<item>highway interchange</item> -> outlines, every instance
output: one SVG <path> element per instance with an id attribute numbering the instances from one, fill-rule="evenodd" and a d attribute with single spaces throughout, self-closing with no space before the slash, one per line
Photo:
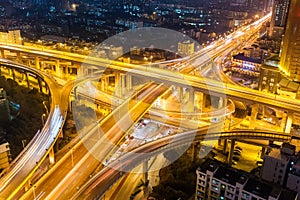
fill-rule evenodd
<path id="1" fill-rule="evenodd" d="M 42 160 L 45 159 L 56 139 L 64 121 L 68 105 L 67 105 L 70 92 L 74 84 L 68 84 L 62 93 L 55 81 L 37 70 L 31 69 L 4 61 L 2 61 L 1 65 L 5 65 L 16 68 L 23 68 L 42 77 L 47 82 L 52 96 L 51 111 L 45 126 L 40 133 L 36 135 L 33 141 L 26 151 L 21 154 L 20 158 L 16 161 L 8 171 L 4 173 L 1 179 L 0 196 L 3 197 L 12 198 L 17 191 L 21 188 L 34 172 Z M 155 78 L 159 82 L 163 82 L 167 85 L 191 86 L 196 90 L 207 92 L 208 89 L 210 94 L 218 96 L 225 94 L 230 98 L 241 100 L 248 102 L 256 102 L 274 106 L 276 101 L 277 107 L 292 111 L 297 111 L 300 103 L 299 101 L 289 99 L 252 90 L 229 84 L 220 84 L 220 82 L 204 78 L 195 77 L 191 75 L 167 71 L 153 67 L 137 66 L 116 62 L 109 62 L 109 64 L 106 59 L 103 63 L 114 69 L 125 71 L 131 74 Z M 39 193 L 44 197 L 59 198 L 68 197 L 76 192 L 77 185 L 68 189 L 66 196 L 62 196 L 67 189 L 63 187 L 62 183 L 74 184 L 75 175 L 73 179 L 67 174 L 61 182 L 55 184 L 57 189 L 47 192 L 43 191 Z M 132 122 L 133 123 L 143 115 L 149 108 L 156 98 L 166 91 L 167 86 L 160 86 L 165 88 L 164 90 L 157 89 L 156 94 L 146 101 L 149 101 L 142 113 L 138 114 Z M 51 56 L 58 56 L 59 59 L 75 60 L 81 63 L 84 58 L 78 55 L 69 55 L 65 56 L 66 53 L 60 53 L 54 52 Z M 86 151 L 82 150 L 73 154 L 73 162 L 84 164 L 80 158 L 93 159 L 91 155 L 86 155 Z M 160 143 L 162 146 L 147 146 L 152 144 L 142 145 L 143 151 L 147 151 L 164 147 L 164 143 Z M 213 58 L 229 47 L 228 42 L 224 42 L 223 46 L 219 47 L 220 52 L 212 52 Z M 40 52 L 33 52 L 33 50 L 23 49 L 15 47 L 10 47 L 15 50 L 22 51 L 27 51 L 36 54 L 43 54 L 46 56 L 50 56 L 48 53 Z M 274 139 L 275 132 L 270 135 L 261 135 L 251 136 L 246 134 L 245 137 L 253 137 Z M 220 134 L 210 138 L 217 139 L 220 137 L 238 137 L 236 136 Z M 36 187 L 26 194 L 28 198 L 32 198 L 33 190 L 37 190 L 40 188 Z M 281 135 L 276 139 L 281 140 L 283 136 L 285 140 L 289 140 L 291 136 Z M 109 123 L 107 132 L 113 129 L 115 123 Z M 91 59 L 90 64 L 95 64 L 96 60 L 98 66 L 100 59 Z M 120 140 L 122 134 L 115 138 L 111 138 L 115 143 Z M 73 173 L 78 173 L 79 167 L 75 170 L 72 166 L 69 170 Z M 69 163 L 72 152 L 68 152 L 66 159 Z M 99 160 L 95 161 L 87 162 L 92 164 L 99 165 Z M 136 159 L 143 159 L 141 158 L 129 158 L 130 161 Z M 88 177 L 91 172 L 85 173 L 85 177 Z M 82 179 L 83 182 L 77 183 L 82 185 L 86 179 Z M 197 55 L 191 59 L 191 61 L 197 58 Z M 10 49 L 7 45 L 2 47 Z M 115 178 L 119 177 L 119 175 L 113 175 Z M 95 149 L 100 148 L 99 144 Z M 119 162 L 120 167 L 123 162 Z M 106 180 L 101 177 L 101 181 Z M 95 195 L 93 191 L 90 195 Z M 113 173 L 117 173 L 112 171 L 108 174 Z M 79 156 L 76 159 L 75 154 Z M 61 194 L 60 197 L 55 195 Z M 26 199 L 26 195 L 22 198 Z M 238 35 L 242 34 L 239 31 Z M 96 187 L 94 182 L 93 187 Z M 207 62 L 206 60 L 202 64 Z M 70 151 L 75 151 L 76 149 Z"/>

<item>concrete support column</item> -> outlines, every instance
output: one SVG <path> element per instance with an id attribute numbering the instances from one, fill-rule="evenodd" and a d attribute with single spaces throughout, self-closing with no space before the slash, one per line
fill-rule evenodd
<path id="1" fill-rule="evenodd" d="M 223 153 L 226 153 L 227 149 L 227 139 L 224 139 L 223 149 Z"/>
<path id="2" fill-rule="evenodd" d="M 193 89 L 189 89 L 188 93 L 189 97 L 188 99 L 189 99 L 187 103 L 187 111 L 190 112 L 194 112 L 195 108 L 195 93 Z"/>
<path id="3" fill-rule="evenodd" d="M 258 104 L 255 104 L 252 106 L 250 120 L 249 129 L 254 129 L 255 127 L 256 120 L 258 112 Z"/>
<path id="4" fill-rule="evenodd" d="M 222 139 L 218 139 L 218 146 L 221 146 L 222 144 Z"/>
<path id="5" fill-rule="evenodd" d="M 282 118 L 282 120 L 280 126 L 282 132 L 289 133 L 291 132 L 292 120 L 292 114 L 288 113 L 283 113 Z"/>
<path id="6" fill-rule="evenodd" d="M 115 95 L 119 97 L 121 97 L 121 74 L 119 72 L 115 72 Z"/>
<path id="7" fill-rule="evenodd" d="M 285 133 L 290 133 L 291 131 L 292 123 L 293 119 L 292 118 L 292 114 L 288 113 L 287 120 L 285 128 Z"/>
<path id="8" fill-rule="evenodd" d="M 21 53 L 20 52 L 16 52 L 17 59 L 16 57 L 17 62 L 20 62 L 22 60 L 21 55 Z"/>
<path id="9" fill-rule="evenodd" d="M 69 66 L 67 64 L 65 67 L 65 76 L 68 77 L 69 77 Z"/>
<path id="10" fill-rule="evenodd" d="M 232 141 L 231 139 L 231 144 L 230 149 L 228 155 L 228 163 L 230 167 L 232 164 L 232 158 L 234 150 L 235 142 L 234 138 Z"/>
<path id="11" fill-rule="evenodd" d="M 25 192 L 29 190 L 31 188 L 32 184 L 31 177 L 25 184 L 24 188 Z"/>
<path id="12" fill-rule="evenodd" d="M 49 158 L 50 164 L 54 164 L 55 163 L 55 159 L 54 148 L 51 148 L 51 149 L 49 153 Z"/>
<path id="13" fill-rule="evenodd" d="M 27 87 L 30 88 L 29 76 L 28 73 L 25 73 L 26 80 L 27 84 Z"/>
<path id="14" fill-rule="evenodd" d="M 261 158 L 262 160 L 266 152 L 266 147 L 262 147 L 260 159 Z"/>
<path id="15" fill-rule="evenodd" d="M 182 102 L 183 100 L 183 88 L 179 86 L 177 86 L 176 90 L 177 88 L 177 93 L 178 95 L 177 94 L 178 98 L 178 102 Z"/>
<path id="16" fill-rule="evenodd" d="M 285 132 L 286 122 L 287 124 L 287 117 L 288 119 L 287 115 L 288 117 L 287 113 L 283 113 L 282 116 L 281 122 L 280 126 L 281 132 Z"/>
<path id="17" fill-rule="evenodd" d="M 43 71 L 45 68 L 45 62 L 41 61 L 43 62 L 39 62 L 39 69 Z"/>
<path id="18" fill-rule="evenodd" d="M 127 88 L 126 86 L 127 90 L 127 91 L 131 91 L 132 89 L 132 76 L 130 75 L 126 75 L 126 84 Z"/>
<path id="19" fill-rule="evenodd" d="M 106 90 L 105 86 L 105 83 L 106 79 L 104 75 L 101 77 L 101 83 L 100 90 L 102 91 L 106 91 L 105 88 Z"/>
<path id="20" fill-rule="evenodd" d="M 2 58 L 6 58 L 4 49 L 1 49 L 1 56 Z"/>
<path id="21" fill-rule="evenodd" d="M 62 71 L 60 66 L 60 62 L 58 59 L 55 64 L 55 68 L 56 74 L 58 77 L 62 77 Z"/>
<path id="22" fill-rule="evenodd" d="M 198 92 L 197 95 L 197 108 L 201 111 L 199 112 L 203 112 L 204 107 L 205 109 L 206 101 L 206 94 L 202 93 L 203 92 Z"/>
<path id="23" fill-rule="evenodd" d="M 16 77 L 15 79 L 15 74 L 14 69 L 11 68 L 11 74 L 14 81 L 15 81 Z"/>
<path id="24" fill-rule="evenodd" d="M 149 181 L 148 176 L 148 169 L 149 171 L 148 166 L 148 160 L 147 160 L 143 162 L 143 177 L 144 183 L 147 183 Z"/>
<path id="25" fill-rule="evenodd" d="M 126 89 L 127 91 L 126 86 L 126 75 L 125 74 L 121 74 L 121 96 L 125 95 Z"/>
<path id="26" fill-rule="evenodd" d="M 218 109 L 219 109 L 223 108 L 225 103 L 224 104 L 225 99 L 222 97 L 220 97 L 219 100 L 218 105 Z"/>

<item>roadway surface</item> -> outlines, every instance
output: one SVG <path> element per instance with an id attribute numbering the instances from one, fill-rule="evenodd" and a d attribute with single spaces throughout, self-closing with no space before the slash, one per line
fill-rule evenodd
<path id="1" fill-rule="evenodd" d="M 20 154 L 11 164 L 10 167 L 5 170 L 1 173 L 0 186 L 0 199 L 10 199 L 30 178 L 33 174 L 38 168 L 42 162 L 46 158 L 55 142 L 64 123 L 65 118 L 68 107 L 68 102 L 69 94 L 74 85 L 68 84 L 63 88 L 59 88 L 54 79 L 40 71 L 35 69 L 31 69 L 25 66 L 1 59 L 0 65 L 9 68 L 13 68 L 18 69 L 29 72 L 36 75 L 46 82 L 49 88 L 51 96 L 51 106 L 50 110 L 49 115 L 45 124 L 41 131 L 37 134 L 34 137 L 31 141 Z"/>
<path id="2" fill-rule="evenodd" d="M 205 79 L 201 79 L 195 80 L 195 77 L 181 74 L 173 72 L 169 72 L 161 71 L 161 69 L 157 69 L 141 66 L 134 66 L 127 64 L 124 67 L 124 63 L 113 62 L 109 67 L 120 70 L 124 71 L 128 70 L 129 73 L 138 74 L 144 76 L 152 77 L 157 77 L 157 72 L 159 75 L 158 80 L 163 80 L 172 84 L 187 85 L 186 81 L 187 82 L 194 87 L 200 90 L 206 90 L 208 89 L 216 94 L 223 94 L 223 90 L 225 90 L 225 93 L 230 96 L 245 100 L 257 101 L 266 104 L 270 102 L 270 98 L 277 102 L 279 98 L 282 102 L 277 107 L 283 107 L 290 110 L 295 110 L 295 105 L 299 105 L 299 101 L 295 102 L 292 100 L 278 97 L 270 96 L 266 98 L 262 97 L 262 93 L 258 98 L 253 98 L 253 93 L 252 89 L 251 92 L 247 91 L 245 92 L 248 94 L 245 98 L 244 91 L 240 91 L 242 88 L 237 88 L 237 89 L 230 85 L 226 84 L 225 88 L 220 87 L 220 82 L 215 82 L 212 80 Z M 272 101 L 270 105 L 275 105 Z M 61 54 L 59 58 L 66 59 L 61 57 Z M 89 64 L 95 64 L 94 62 Z M 38 53 L 37 51 L 33 53 Z M 244 88 L 241 90 L 246 90 Z M 32 53 L 32 50 L 29 51 Z M 209 82 L 209 84 L 206 83 Z M 288 100 L 288 102 L 285 101 Z M 45 55 L 48 56 L 50 55 Z M 95 62 L 97 61 L 92 61 Z M 107 65 L 107 60 L 106 63 Z M 145 74 L 146 71 L 146 76 Z"/>
<path id="3" fill-rule="evenodd" d="M 119 71 L 121 71 L 138 76 L 151 78 L 153 80 L 167 84 L 174 85 L 178 85 L 184 87 L 193 87 L 196 91 L 208 92 L 212 95 L 219 96 L 226 94 L 227 97 L 233 99 L 253 103 L 259 103 L 293 112 L 298 112 L 298 108 L 300 107 L 300 101 L 268 93 L 257 91 L 231 84 L 205 78 L 197 77 L 191 75 L 173 71 L 169 71 L 157 68 L 146 66 L 140 66 L 94 57 L 87 57 L 82 55 L 45 49 L 42 51 L 38 48 L 25 46 L 11 45 L 4 44 L 6 45 L 0 45 L 0 49 L 5 49 L 20 52 L 34 54 L 42 57 L 57 58 L 57 59 L 71 61 L 81 63 L 92 66 L 99 66 L 100 69 L 107 68 L 113 69 Z M 238 46 L 244 42 L 245 38 L 250 38 L 253 34 L 259 30 L 262 24 L 269 20 L 270 14 L 249 25 L 242 27 L 233 33 L 229 35 L 227 39 L 222 42 L 213 44 L 213 46 L 206 47 L 213 50 L 212 56 L 220 54 L 224 51 L 234 50 Z M 205 64 L 210 60 L 207 55 L 207 49 L 202 49 L 190 58 L 188 62 L 192 65 L 194 60 L 199 61 L 196 66 L 201 66 Z M 206 59 L 201 60 L 196 58 L 201 58 L 204 54 Z M 86 71 L 81 74 L 85 75 Z"/>
<path id="4" fill-rule="evenodd" d="M 277 141 L 290 141 L 292 137 L 290 134 L 274 132 L 267 132 L 256 130 L 240 130 L 228 132 L 217 132 L 220 127 L 216 126 L 217 128 L 215 133 L 207 133 L 208 127 L 203 127 L 202 129 L 191 131 L 186 132 L 168 136 L 161 139 L 150 142 L 138 147 L 127 153 L 123 155 L 102 170 L 97 174 L 90 179 L 71 199 L 96 199 L 102 197 L 109 188 L 120 178 L 125 174 L 127 174 L 123 172 L 129 171 L 136 167 L 137 165 L 145 160 L 147 160 L 151 157 L 155 156 L 172 149 L 182 146 L 191 144 L 191 139 L 195 141 L 204 141 L 223 139 L 255 139 Z"/>
<path id="5" fill-rule="evenodd" d="M 122 104 L 115 110 L 100 122 L 100 125 L 93 128 L 84 136 L 81 141 L 77 144 L 52 168 L 23 196 L 19 199 L 33 199 L 35 195 L 42 199 L 67 199 L 77 191 L 77 187 L 81 186 L 101 163 L 114 149 L 116 144 L 118 144 L 125 136 L 127 132 L 148 110 L 157 97 L 161 96 L 168 88 L 162 85 L 151 83 L 144 87 L 129 99 Z"/>

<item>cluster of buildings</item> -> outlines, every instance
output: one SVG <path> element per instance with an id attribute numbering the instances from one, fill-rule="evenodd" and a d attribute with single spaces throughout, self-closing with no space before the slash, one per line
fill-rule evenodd
<path id="1" fill-rule="evenodd" d="M 3 133 L 1 126 L 2 125 L 8 122 L 10 118 L 10 111 L 8 102 L 7 98 L 6 93 L 1 87 L 0 89 L 0 138 L 1 140 L 2 131 Z M 9 165 L 10 160 L 11 162 L 11 157 L 9 143 L 5 142 L 0 142 L 0 171 L 3 169 L 7 168 Z"/>
<path id="2" fill-rule="evenodd" d="M 27 38 L 34 40 L 38 39 L 44 35 L 53 35 L 89 41 L 102 41 L 108 37 L 129 29 L 134 29 L 144 27 L 163 27 L 179 31 L 191 37 L 201 43 L 210 40 L 223 33 L 243 24 L 255 19 L 255 16 L 260 16 L 269 11 L 269 0 L 258 1 L 258 0 L 240 1 L 232 0 L 210 1 L 200 1 L 195 2 L 190 0 L 180 1 L 173 0 L 153 1 L 146 0 L 132 1 L 103 1 L 55 0 L 48 1 L 44 0 L 2 0 L 0 3 L 0 15 L 5 19 L 0 22 L 0 30 L 7 31 L 13 29 L 20 29 L 23 35 Z"/>
<path id="3" fill-rule="evenodd" d="M 196 200 L 215 200 L 219 199 L 230 200 L 236 199 L 237 200 L 295 200 L 300 198 L 300 154 L 295 152 L 295 146 L 284 142 L 280 148 L 270 148 L 267 154 L 264 155 L 263 160 L 263 164 L 260 170 L 260 177 L 247 173 L 244 171 L 235 169 L 215 160 L 207 159 L 196 171 L 197 176 L 196 195 Z"/>
<path id="4" fill-rule="evenodd" d="M 282 43 L 280 52 L 278 56 L 273 56 L 266 60 L 262 67 L 260 83 L 260 90 L 269 92 L 282 94 L 294 98 L 299 98 L 300 90 L 300 84 L 299 86 L 300 78 L 300 62 L 299 58 L 300 54 L 300 44 L 299 40 L 300 32 L 300 17 L 299 12 L 300 2 L 296 0 L 275 0 L 272 19 L 271 24 L 269 31 L 269 37 L 274 40 L 278 40 Z"/>
<path id="5" fill-rule="evenodd" d="M 292 98 L 300 98 L 300 44 L 299 40 L 300 34 L 300 17 L 299 13 L 300 1 L 294 0 L 274 0 L 273 11 L 271 21 L 267 31 L 267 35 L 258 39 L 257 43 L 248 48 L 244 49 L 232 58 L 233 64 L 233 70 L 244 74 L 250 75 L 258 78 L 258 90 L 278 94 Z"/>

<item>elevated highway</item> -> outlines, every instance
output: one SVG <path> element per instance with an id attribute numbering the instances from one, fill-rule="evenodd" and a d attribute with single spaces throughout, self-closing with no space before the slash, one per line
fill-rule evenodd
<path id="1" fill-rule="evenodd" d="M 126 174 L 123 172 L 129 171 L 133 169 L 138 165 L 151 157 L 181 146 L 190 145 L 191 141 L 191 137 L 194 138 L 194 142 L 223 139 L 256 139 L 272 141 L 278 141 L 285 142 L 290 141 L 292 137 L 290 134 L 274 132 L 267 132 L 259 130 L 240 130 L 227 132 L 223 132 L 207 133 L 208 126 L 203 128 L 196 130 L 186 132 L 175 135 L 171 135 L 161 139 L 150 142 L 140 146 L 121 156 L 115 161 L 114 161 L 108 166 L 103 169 L 97 174 L 90 179 L 71 199 L 97 199 L 101 198 L 110 187 L 120 178 Z"/>
<path id="2" fill-rule="evenodd" d="M 128 99 L 100 122 L 96 122 L 95 126 L 87 133 L 85 131 L 81 136 L 81 141 L 72 148 L 67 155 L 63 158 L 45 175 L 32 187 L 34 193 L 41 196 L 41 198 L 52 199 L 67 199 L 77 191 L 77 187 L 81 186 L 95 170 L 99 165 L 119 143 L 126 135 L 127 131 L 148 111 L 155 99 L 168 90 L 168 87 L 166 87 L 162 84 L 149 83 L 130 98 Z M 33 194 L 30 190 L 20 199 L 33 199 Z"/>
<path id="3" fill-rule="evenodd" d="M 297 112 L 300 105 L 300 101 L 258 91 L 253 91 L 253 90 L 228 83 L 224 83 L 217 80 L 213 80 L 201 77 L 198 77 L 173 71 L 168 71 L 163 69 L 155 68 L 148 66 L 141 66 L 135 65 L 93 57 L 88 57 L 81 55 L 44 49 L 43 51 L 37 48 L 24 46 L 8 45 L 0 45 L 0 49 L 29 53 L 41 56 L 55 58 L 61 60 L 66 60 L 85 64 L 85 67 L 92 66 L 96 66 L 102 69 L 111 69 L 142 77 L 146 77 L 158 82 L 163 82 L 166 84 L 175 85 L 185 87 L 193 87 L 194 90 L 212 94 L 212 95 L 221 96 L 225 94 L 228 98 L 253 103 L 259 103 L 292 112 Z M 236 40 L 241 39 L 241 43 L 243 42 L 243 38 L 247 32 L 257 29 L 261 26 L 261 24 L 269 20 L 270 15 L 269 15 L 247 26 L 243 27 L 230 36 L 220 47 L 220 53 L 225 49 L 229 50 L 236 48 Z M 203 56 L 203 52 L 200 51 L 191 57 L 192 61 L 199 57 Z M 206 58 L 203 62 L 198 63 L 199 66 L 207 62 Z M 81 69 L 82 75 L 86 74 L 85 69 Z M 218 46 L 214 47 L 218 49 Z"/>
<path id="4" fill-rule="evenodd" d="M 2 67 L 19 69 L 34 74 L 39 77 L 46 82 L 49 88 L 51 96 L 51 105 L 48 117 L 42 130 L 36 134 L 29 144 L 28 144 L 16 159 L 11 163 L 10 167 L 5 170 L 1 173 L 0 186 L 0 199 L 10 199 L 30 178 L 40 165 L 45 158 L 50 154 L 53 149 L 52 148 L 59 134 L 64 123 L 65 118 L 68 107 L 68 100 L 69 94 L 74 85 L 68 84 L 63 88 L 59 88 L 54 79 L 39 71 L 35 69 L 29 69 L 28 67 L 13 63 L 9 61 L 1 59 L 0 62 L 0 66 Z"/>
<path id="5" fill-rule="evenodd" d="M 235 99 L 261 103 L 274 106 L 276 101 L 278 107 L 283 108 L 287 110 L 297 112 L 297 107 L 299 107 L 299 101 L 296 101 L 279 97 L 275 95 L 268 95 L 264 93 L 253 93 L 254 91 L 248 91 L 244 88 L 238 86 L 234 86 L 229 84 L 224 84 L 220 82 L 208 79 L 196 77 L 190 75 L 186 75 L 175 72 L 169 72 L 165 70 L 144 66 L 137 66 L 113 61 L 109 61 L 97 58 L 92 58 L 87 60 L 88 64 L 93 65 L 99 66 L 99 60 L 101 64 L 102 63 L 100 67 L 108 67 L 120 71 L 124 71 L 130 74 L 136 75 L 144 77 L 150 77 L 155 80 L 159 82 L 164 82 L 173 85 L 187 86 L 191 86 L 197 90 L 207 92 L 209 91 L 212 94 L 217 95 L 221 95 L 225 92 L 227 96 Z M 66 55 L 66 53 L 58 53 L 61 55 L 56 55 L 58 59 L 69 60 L 73 60 L 76 62 L 81 62 L 85 61 L 85 57 L 78 55 Z M 56 57 L 52 55 L 44 52 L 43 52 L 43 56 Z M 41 55 L 41 53 L 37 51 L 38 52 L 33 52 L 34 54 Z M 56 191 L 60 191 L 62 194 L 62 190 L 56 188 Z M 15 52 L 17 47 L 13 47 L 13 49 Z M 33 49 L 27 52 L 32 53 Z M 20 47 L 20 51 L 25 52 Z M 281 102 L 278 105 L 278 100 Z"/>

